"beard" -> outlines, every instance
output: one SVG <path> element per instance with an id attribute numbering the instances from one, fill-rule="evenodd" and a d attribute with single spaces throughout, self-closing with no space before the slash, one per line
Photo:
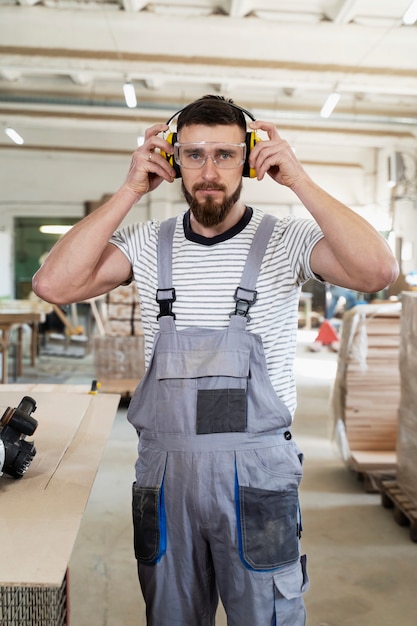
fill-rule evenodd
<path id="1" fill-rule="evenodd" d="M 213 227 L 223 222 L 233 207 L 240 197 L 242 189 L 242 180 L 231 195 L 225 197 L 222 203 L 217 202 L 211 197 L 206 198 L 200 203 L 195 196 L 196 191 L 204 189 L 217 189 L 221 191 L 226 191 L 223 185 L 219 185 L 211 183 L 203 183 L 195 184 L 192 189 L 192 194 L 187 190 L 182 181 L 182 190 L 184 197 L 187 202 L 194 217 L 199 224 L 205 227 Z"/>

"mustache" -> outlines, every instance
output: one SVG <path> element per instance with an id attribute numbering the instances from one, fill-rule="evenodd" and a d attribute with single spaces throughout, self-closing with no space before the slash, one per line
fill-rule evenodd
<path id="1" fill-rule="evenodd" d="M 225 187 L 224 186 L 220 184 L 208 183 L 197 183 L 193 186 L 192 191 L 195 192 L 199 190 L 215 190 L 226 191 Z"/>

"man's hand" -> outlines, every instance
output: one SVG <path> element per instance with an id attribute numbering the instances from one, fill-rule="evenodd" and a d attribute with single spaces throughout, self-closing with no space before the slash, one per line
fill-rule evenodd
<path id="1" fill-rule="evenodd" d="M 252 130 L 262 130 L 267 133 L 268 139 L 257 143 L 251 152 L 249 159 L 250 166 L 256 169 L 257 179 L 261 181 L 267 172 L 277 182 L 290 188 L 320 227 L 324 236 L 313 248 L 310 260 L 311 270 L 328 282 L 360 292 L 375 293 L 395 281 L 398 275 L 398 264 L 387 243 L 383 238 L 365 219 L 328 193 L 313 181 L 305 171 L 288 143 L 281 138 L 273 123 L 260 121 L 255 121 L 249 125 Z"/>
<path id="2" fill-rule="evenodd" d="M 163 180 L 171 183 L 175 178 L 175 170 L 160 153 L 160 149 L 168 154 L 172 153 L 173 147 L 158 134 L 169 129 L 166 124 L 156 124 L 145 131 L 145 141 L 133 154 L 130 167 L 125 184 L 131 191 L 140 196 L 157 188 Z"/>
<path id="3" fill-rule="evenodd" d="M 250 155 L 249 162 L 251 167 L 255 168 L 258 180 L 262 180 L 267 172 L 278 183 L 291 188 L 299 181 L 307 175 L 294 153 L 288 142 L 282 139 L 273 123 L 258 120 L 249 124 L 250 128 L 255 131 L 260 129 L 267 132 L 268 136 L 268 140 L 258 142 L 252 150 Z"/>

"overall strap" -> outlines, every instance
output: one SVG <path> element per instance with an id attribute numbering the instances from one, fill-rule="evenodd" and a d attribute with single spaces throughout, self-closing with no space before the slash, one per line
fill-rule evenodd
<path id="1" fill-rule="evenodd" d="M 264 214 L 253 239 L 246 261 L 242 275 L 240 285 L 236 290 L 234 296 L 236 304 L 235 310 L 231 315 L 231 325 L 237 324 L 243 328 L 250 319 L 249 312 L 250 307 L 256 302 L 257 292 L 255 288 L 264 255 L 270 238 L 274 229 L 277 219 L 273 216 L 268 214 Z M 236 321 L 240 318 L 240 322 Z"/>
<path id="2" fill-rule="evenodd" d="M 244 328 L 250 318 L 248 314 L 251 306 L 256 302 L 257 294 L 255 288 L 263 258 L 270 238 L 276 223 L 276 218 L 271 215 L 264 214 L 254 236 L 242 274 L 240 286 L 236 288 L 234 296 L 236 304 L 235 310 L 230 316 L 230 325 L 235 327 Z M 160 307 L 158 319 L 164 326 L 172 327 L 176 316 L 172 311 L 172 305 L 176 298 L 175 289 L 172 285 L 172 255 L 173 239 L 176 226 L 177 218 L 173 217 L 160 223 L 157 252 L 158 272 L 158 287 L 156 299 Z"/>
<path id="3" fill-rule="evenodd" d="M 175 217 L 161 222 L 158 239 L 157 256 L 158 280 L 158 286 L 156 299 L 160 307 L 160 312 L 157 319 L 160 321 L 166 317 L 170 318 L 170 322 L 173 322 L 175 315 L 172 311 L 172 305 L 176 298 L 174 287 L 172 285 L 172 257 L 173 239 L 176 226 L 177 218 Z"/>

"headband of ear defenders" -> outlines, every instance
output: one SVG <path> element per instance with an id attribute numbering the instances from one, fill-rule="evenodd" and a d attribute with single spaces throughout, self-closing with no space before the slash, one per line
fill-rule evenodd
<path id="1" fill-rule="evenodd" d="M 248 131 L 245 138 L 246 148 L 246 155 L 242 175 L 245 177 L 254 178 L 256 177 L 256 173 L 255 169 L 249 166 L 249 156 L 253 148 L 260 139 L 255 131 Z M 161 155 L 167 160 L 174 169 L 176 173 L 176 178 L 181 178 L 180 166 L 175 162 L 173 154 L 168 154 L 161 150 Z M 246 116 L 253 121 L 257 120 L 252 113 L 245 109 L 233 103 L 227 103 L 228 105 L 241 112 Z M 177 132 L 169 132 L 165 140 L 173 146 L 177 141 Z M 172 115 L 166 123 L 169 126 L 173 119 L 174 119 L 181 113 L 191 105 L 187 105 Z"/>

